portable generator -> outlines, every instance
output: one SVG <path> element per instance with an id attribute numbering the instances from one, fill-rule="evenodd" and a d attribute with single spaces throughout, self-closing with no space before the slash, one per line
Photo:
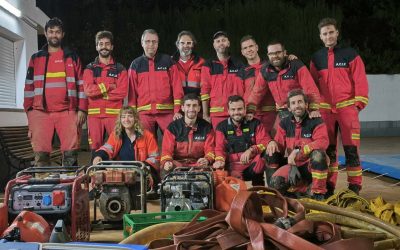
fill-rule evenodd
<path id="1" fill-rule="evenodd" d="M 104 219 L 101 221 L 102 225 L 119 223 L 122 226 L 121 222 L 125 213 L 130 213 L 131 210 L 139 210 L 143 213 L 147 212 L 146 200 L 147 184 L 147 177 L 150 171 L 149 167 L 142 162 L 136 161 L 103 161 L 96 165 L 90 166 L 87 170 L 87 175 L 91 177 L 91 183 L 92 191 L 94 194 L 94 224 L 98 226 L 97 215 L 97 202 Z"/>
<path id="2" fill-rule="evenodd" d="M 90 218 L 89 199 L 88 195 L 89 189 L 88 178 L 84 171 L 84 167 L 32 167 L 21 171 L 17 174 L 15 179 L 9 181 L 6 187 L 4 201 L 7 207 L 8 224 L 10 223 L 22 212 L 27 210 L 43 217 L 52 229 L 58 220 L 62 219 L 66 225 L 69 235 L 73 241 L 88 241 L 90 234 Z"/>
<path id="3" fill-rule="evenodd" d="M 208 167 L 204 168 L 196 167 L 181 167 L 173 169 L 173 171 L 165 176 L 160 186 L 161 206 L 161 212 L 170 211 L 194 210 L 209 209 L 213 209 L 214 205 L 214 183 L 212 170 Z"/>

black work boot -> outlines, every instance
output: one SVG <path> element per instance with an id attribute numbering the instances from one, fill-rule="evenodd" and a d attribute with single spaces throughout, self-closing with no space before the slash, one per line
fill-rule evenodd
<path id="1" fill-rule="evenodd" d="M 48 152 L 34 152 L 35 162 L 35 167 L 47 167 L 51 165 L 50 158 L 50 153 Z"/>
<path id="2" fill-rule="evenodd" d="M 78 156 L 78 154 L 77 150 L 70 150 L 68 151 L 64 151 L 63 154 L 62 165 L 65 166 L 77 166 L 78 164 L 77 160 Z"/>
<path id="3" fill-rule="evenodd" d="M 328 183 L 326 184 L 327 192 L 325 194 L 325 199 L 327 199 L 331 196 L 334 195 L 334 191 L 335 189 L 332 184 Z"/>
<path id="4" fill-rule="evenodd" d="M 360 189 L 361 191 L 361 186 L 356 184 L 349 184 L 348 189 L 352 191 L 358 195 L 359 195 Z"/>

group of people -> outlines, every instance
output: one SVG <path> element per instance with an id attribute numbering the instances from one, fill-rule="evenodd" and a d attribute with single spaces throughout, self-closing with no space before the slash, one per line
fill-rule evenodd
<path id="1" fill-rule="evenodd" d="M 288 54 L 282 41 L 271 41 L 267 47 L 267 57 L 264 61 L 259 54 L 256 40 L 250 35 L 244 36 L 240 42 L 242 54 L 246 60 L 246 65 L 229 54 L 230 40 L 225 31 L 217 31 L 212 38 L 217 58 L 205 60 L 194 52 L 197 40 L 190 31 L 179 32 L 176 43 L 177 51 L 172 57 L 158 52 L 159 37 L 154 29 L 144 30 L 141 39 L 144 54 L 133 60 L 128 70 L 113 58 L 114 41 L 111 31 L 101 31 L 96 34 L 95 39 L 98 56 L 82 71 L 81 62 L 76 53 L 61 45 L 64 33 L 62 20 L 53 17 L 46 23 L 45 30 L 47 44 L 31 57 L 28 68 L 24 94 L 24 107 L 27 114 L 30 134 L 37 167 L 49 165 L 53 134 L 57 132 L 60 139 L 64 167 L 77 164 L 77 152 L 79 148 L 81 127 L 87 119 L 89 144 L 92 151 L 93 164 L 106 160 L 136 160 L 145 162 L 152 170 L 155 180 L 178 166 L 210 166 L 228 171 L 230 175 L 248 181 L 255 185 L 265 185 L 264 174 L 268 185 L 288 195 L 288 190 L 308 195 L 314 199 L 321 200 L 333 194 L 336 184 L 338 170 L 337 147 L 339 129 L 345 154 L 349 188 L 358 194 L 362 184 L 362 171 L 359 158 L 360 128 L 358 113 L 368 104 L 368 84 L 363 61 L 354 49 L 341 47 L 338 43 L 339 32 L 336 21 L 331 18 L 323 18 L 318 26 L 324 47 L 313 55 L 309 69 L 296 56 Z M 161 156 L 156 139 L 158 127 L 163 133 Z"/>

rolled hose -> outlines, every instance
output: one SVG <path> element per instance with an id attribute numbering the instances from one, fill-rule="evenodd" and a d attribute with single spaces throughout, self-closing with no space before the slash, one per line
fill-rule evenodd
<path id="1" fill-rule="evenodd" d="M 397 227 L 389 224 L 377 218 L 367 214 L 363 214 L 357 211 L 354 211 L 342 208 L 332 206 L 323 204 L 314 203 L 306 201 L 300 201 L 304 206 L 306 209 L 310 209 L 317 210 L 330 213 L 341 215 L 360 220 L 364 221 L 384 230 L 385 231 L 389 233 L 394 235 L 395 237 L 400 238 L 400 229 Z"/>
<path id="2" fill-rule="evenodd" d="M 145 245 L 152 241 L 156 239 L 164 238 L 168 238 L 170 237 L 175 233 L 180 230 L 188 224 L 190 222 L 165 222 L 167 223 L 163 223 L 150 226 L 143 229 L 131 235 L 119 243 L 120 244 L 134 244 Z"/>

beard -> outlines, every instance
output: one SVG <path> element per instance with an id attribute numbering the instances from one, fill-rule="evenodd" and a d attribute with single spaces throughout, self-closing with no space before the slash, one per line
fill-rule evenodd
<path id="1" fill-rule="evenodd" d="M 52 38 L 54 39 L 49 39 L 47 40 L 48 44 L 52 47 L 60 47 L 61 44 L 61 40 L 60 40 L 56 38 Z"/>
<path id="2" fill-rule="evenodd" d="M 180 50 L 179 52 L 181 57 L 183 57 L 190 56 L 192 53 L 192 49 L 188 49 L 190 50 Z"/>
<path id="3" fill-rule="evenodd" d="M 236 122 L 238 123 L 242 122 L 242 121 L 244 118 L 244 116 L 238 115 L 235 115 L 231 116 L 231 119 Z"/>
<path id="4" fill-rule="evenodd" d="M 111 54 L 111 50 L 108 50 L 104 49 L 99 51 L 99 56 L 103 58 L 108 58 Z"/>

